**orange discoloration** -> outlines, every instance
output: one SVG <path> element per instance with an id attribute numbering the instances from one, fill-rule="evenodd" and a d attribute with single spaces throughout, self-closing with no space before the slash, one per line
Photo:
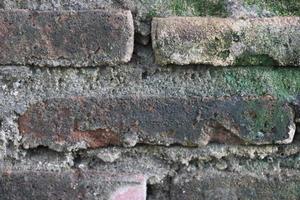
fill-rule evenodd
<path id="1" fill-rule="evenodd" d="M 234 125 L 230 125 L 230 127 L 225 126 L 219 123 L 213 122 L 215 123 L 208 123 L 205 128 L 205 132 L 207 133 L 208 137 L 208 143 L 230 144 L 243 144 L 245 143 L 242 139 L 237 136 L 239 132 L 240 132 L 238 128 L 233 126 Z"/>
<path id="2" fill-rule="evenodd" d="M 70 135 L 71 140 L 73 140 L 76 142 L 85 141 L 90 148 L 95 148 L 102 147 L 110 145 L 116 145 L 120 144 L 120 138 L 118 134 L 108 129 L 95 129 L 97 130 L 82 131 L 78 130 L 74 130 Z"/>

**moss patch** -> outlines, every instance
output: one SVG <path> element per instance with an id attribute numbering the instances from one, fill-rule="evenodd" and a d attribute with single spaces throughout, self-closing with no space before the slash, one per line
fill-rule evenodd
<path id="1" fill-rule="evenodd" d="M 255 101 L 247 102 L 246 109 L 247 111 L 243 114 L 246 118 L 246 123 L 251 125 L 251 134 L 249 135 L 251 140 L 260 140 L 265 137 L 269 137 L 273 138 L 275 136 L 267 136 L 264 134 L 276 133 L 280 134 L 285 132 L 287 129 L 286 125 L 289 124 L 290 119 L 290 115 L 285 108 L 282 103 L 278 102 L 274 102 L 274 104 L 270 105 L 265 104 L 259 100 Z M 280 135 L 278 135 L 278 139 L 280 139 Z"/>
<path id="2" fill-rule="evenodd" d="M 235 65 L 238 66 L 252 66 L 250 65 L 259 66 L 278 66 L 278 64 L 274 59 L 267 55 L 259 55 L 245 54 L 240 56 L 239 56 L 236 61 Z"/>
<path id="3" fill-rule="evenodd" d="M 266 10 L 271 12 L 277 15 L 286 16 L 293 15 L 300 16 L 300 1 L 298 0 L 244 0 L 244 2 L 248 5 L 254 5 L 261 9 L 262 10 Z"/>
<path id="4" fill-rule="evenodd" d="M 228 12 L 226 10 L 225 0 L 172 0 L 170 5 L 172 10 L 175 15 L 179 15 L 180 16 L 185 15 L 188 13 L 190 13 L 195 16 L 219 16 L 224 17 L 228 16 Z"/>
<path id="5" fill-rule="evenodd" d="M 219 87 L 225 87 L 223 86 L 229 87 L 230 95 L 253 95 L 257 96 L 270 95 L 278 98 L 284 100 L 292 100 L 296 96 L 300 94 L 300 69 L 296 68 L 284 68 L 253 66 L 249 67 L 234 67 L 225 69 L 221 69 L 223 73 L 219 72 L 223 76 L 218 78 L 225 80 L 225 84 L 222 80 Z"/>
<path id="6" fill-rule="evenodd" d="M 217 36 L 213 41 L 212 41 L 207 44 L 206 48 L 207 50 L 207 54 L 211 56 L 215 56 L 216 55 L 220 57 L 224 60 L 226 60 L 228 57 L 230 53 L 229 47 L 230 49 L 232 42 L 232 32 L 225 32 L 223 36 L 218 38 Z"/>
<path id="7" fill-rule="evenodd" d="M 155 8 L 152 9 L 148 12 L 146 17 L 149 19 L 151 19 L 156 16 L 158 16 L 157 12 Z"/>

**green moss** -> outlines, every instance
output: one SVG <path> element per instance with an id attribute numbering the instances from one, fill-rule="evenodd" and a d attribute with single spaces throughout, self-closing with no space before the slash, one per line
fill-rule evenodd
<path id="1" fill-rule="evenodd" d="M 171 3 L 171 8 L 174 14 L 179 15 L 185 15 L 188 13 L 190 13 L 195 16 L 219 16 L 224 17 L 228 16 L 228 12 L 226 10 L 225 0 L 172 0 Z"/>
<path id="2" fill-rule="evenodd" d="M 270 72 L 268 76 L 268 82 L 274 86 L 273 90 L 276 92 L 277 96 L 280 97 L 288 98 L 289 99 L 294 97 L 292 96 L 299 95 L 300 93 L 300 70 L 298 69 L 293 68 L 285 69 L 281 68 Z"/>
<path id="3" fill-rule="evenodd" d="M 267 89 L 264 86 L 259 80 L 262 80 L 261 74 L 257 73 L 259 71 L 254 68 L 253 71 L 248 70 L 248 68 L 242 69 L 238 69 L 232 68 L 225 71 L 224 76 L 226 84 L 228 84 L 231 89 L 232 90 L 236 93 L 243 94 L 253 94 L 264 95 L 267 93 Z"/>
<path id="4" fill-rule="evenodd" d="M 260 101 L 261 100 L 257 100 L 255 101 L 251 101 L 247 103 L 246 108 L 247 110 L 245 114 L 247 121 L 248 122 L 245 123 L 253 125 L 250 127 L 252 128 L 251 132 L 253 133 L 250 137 L 255 140 L 259 140 L 264 137 L 264 134 L 271 133 L 276 133 L 280 134 L 285 132 L 286 128 L 286 124 L 289 124 L 290 116 L 289 118 L 290 113 L 289 113 L 284 109 L 286 109 L 281 102 L 275 102 L 271 105 L 267 105 Z"/>
<path id="5" fill-rule="evenodd" d="M 207 52 L 206 53 L 211 56 L 213 56 L 217 55 L 223 59 L 226 60 L 227 56 L 228 57 L 230 53 L 229 47 L 230 48 L 232 44 L 232 34 L 231 32 L 227 32 L 226 34 L 225 32 L 223 36 L 219 38 L 217 37 L 212 41 L 208 43 L 206 48 L 207 50 Z"/>
<path id="6" fill-rule="evenodd" d="M 17 1 L 16 2 L 17 8 L 24 9 L 28 8 L 28 2 L 26 1 L 19 0 Z"/>
<path id="7" fill-rule="evenodd" d="M 247 54 L 245 53 L 237 58 L 235 65 L 238 66 L 278 66 L 278 64 L 274 59 L 267 55 L 259 55 Z"/>
<path id="8" fill-rule="evenodd" d="M 244 0 L 244 1 L 247 5 L 251 5 L 251 6 L 255 5 L 256 6 L 262 10 L 266 10 L 271 12 L 277 15 L 286 16 L 293 15 L 300 16 L 300 1 L 298 0 L 254 0 Z"/>
<path id="9" fill-rule="evenodd" d="M 224 72 L 217 72 L 221 74 L 219 78 L 220 80 L 223 79 L 220 83 L 220 87 L 224 87 L 225 84 L 229 90 L 231 95 L 256 95 L 254 96 L 270 95 L 284 100 L 288 99 L 293 99 L 295 96 L 300 94 L 300 69 L 296 68 L 282 68 L 254 66 L 249 67 L 235 67 L 224 69 L 220 69 Z"/>
<path id="10" fill-rule="evenodd" d="M 146 17 L 150 19 L 156 16 L 158 16 L 156 9 L 152 9 L 148 12 Z"/>
<path id="11" fill-rule="evenodd" d="M 230 52 L 227 48 L 226 50 L 224 50 L 218 53 L 218 56 L 222 58 L 224 60 L 226 60 L 230 54 Z"/>

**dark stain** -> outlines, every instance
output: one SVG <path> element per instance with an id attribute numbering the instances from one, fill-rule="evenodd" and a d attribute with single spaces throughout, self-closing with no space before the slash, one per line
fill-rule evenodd
<path id="1" fill-rule="evenodd" d="M 245 98 L 237 97 L 218 99 L 205 99 L 193 97 L 187 99 L 171 97 L 167 98 L 152 97 L 144 98 L 133 97 L 115 98 L 72 97 L 74 98 L 50 99 L 31 106 L 19 119 L 19 130 L 26 143 L 44 145 L 57 144 L 67 147 L 82 141 L 86 143 L 88 148 L 94 148 L 122 144 L 122 134 L 129 132 L 135 132 L 141 139 L 140 143 L 153 144 L 165 144 L 171 142 L 191 146 L 213 142 L 231 144 L 267 144 L 286 139 L 289 125 L 293 124 L 294 116 L 292 108 L 286 103 L 268 97 L 254 98 Z"/>

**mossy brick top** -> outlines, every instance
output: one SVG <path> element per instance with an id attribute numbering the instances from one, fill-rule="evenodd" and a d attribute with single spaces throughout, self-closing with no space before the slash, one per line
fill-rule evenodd
<path id="1" fill-rule="evenodd" d="M 42 11 L 16 10 L 6 11 L 2 10 L 0 13 L 0 39 L 1 43 L 0 50 L 0 64 L 3 65 L 15 64 L 24 65 L 28 64 L 40 66 L 72 66 L 77 67 L 105 65 L 106 64 L 112 65 L 127 62 L 131 59 L 133 48 L 134 38 L 133 40 L 134 31 L 132 15 L 130 11 L 118 10 L 102 10 L 80 11 L 75 12 L 67 11 Z"/>
<path id="2" fill-rule="evenodd" d="M 265 60 L 273 65 L 286 66 L 300 66 L 300 17 L 282 17 L 262 18 L 240 19 L 225 18 L 203 17 L 171 17 L 169 18 L 154 18 L 152 22 L 152 33 L 153 47 L 155 52 L 156 62 L 163 65 L 168 64 L 178 64 L 182 65 L 193 64 L 207 64 L 217 66 L 222 66 L 250 64 L 256 59 Z"/>
<path id="3" fill-rule="evenodd" d="M 273 15 L 282 16 L 300 16 L 300 1 L 298 0 L 282 0 L 278 1 L 266 0 L 243 0 L 244 4 L 244 6 L 249 7 L 255 7 L 255 10 L 259 16 L 261 14 L 264 12 L 266 13 L 266 12 Z"/>

